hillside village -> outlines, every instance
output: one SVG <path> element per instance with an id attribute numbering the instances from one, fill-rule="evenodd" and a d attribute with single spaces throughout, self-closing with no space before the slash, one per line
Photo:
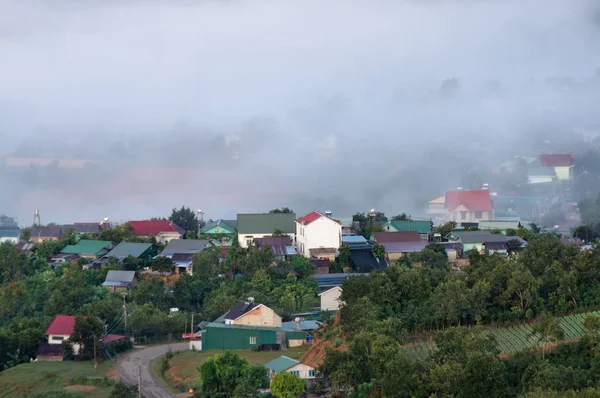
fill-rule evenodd
<path id="1" fill-rule="evenodd" d="M 114 223 L 107 218 L 93 222 L 81 220 L 66 225 L 42 224 L 40 211 L 35 210 L 32 226 L 21 226 L 7 215 L 0 218 L 0 345 L 0 370 L 31 361 L 113 361 L 134 347 L 182 340 L 190 351 L 202 353 L 245 352 L 278 353 L 263 364 L 265 382 L 256 382 L 256 389 L 268 387 L 269 381 L 286 372 L 302 380 L 304 387 L 315 394 L 353 389 L 380 376 L 366 372 L 348 379 L 338 367 L 356 348 L 363 333 L 372 333 L 368 339 L 389 339 L 400 342 L 405 356 L 426 356 L 443 346 L 445 336 L 433 333 L 441 328 L 464 325 L 494 325 L 501 328 L 507 322 L 536 322 L 549 312 L 561 316 L 600 304 L 595 287 L 600 256 L 596 243 L 599 233 L 595 218 L 600 212 L 591 201 L 574 202 L 570 194 L 574 176 L 575 157 L 565 154 L 510 161 L 494 172 L 505 175 L 518 172 L 519 165 L 528 164 L 521 192 L 507 192 L 485 182 L 478 187 L 457 187 L 428 202 L 425 217 L 418 218 L 404 213 L 389 217 L 378 208 L 341 216 L 325 208 L 300 215 L 285 207 L 260 213 L 242 213 L 234 219 L 207 219 L 205 214 L 185 207 L 174 208 L 170 217 Z M 189 383 L 177 383 L 177 389 L 195 391 L 204 387 Z M 170 369 L 168 357 L 162 375 Z"/>

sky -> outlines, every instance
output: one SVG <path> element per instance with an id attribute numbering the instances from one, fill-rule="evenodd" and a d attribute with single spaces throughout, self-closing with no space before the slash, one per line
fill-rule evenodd
<path id="1" fill-rule="evenodd" d="M 0 212 L 17 217 L 22 226 L 31 222 L 34 209 L 39 208 L 44 222 L 98 221 L 106 217 L 116 221 L 169 215 L 172 208 L 183 205 L 203 210 L 208 218 L 233 217 L 239 212 L 260 212 L 287 205 L 299 213 L 328 209 L 341 216 L 376 207 L 390 215 L 403 212 L 423 216 L 426 202 L 457 186 L 465 172 L 490 167 L 516 155 L 540 153 L 542 141 L 551 141 L 556 152 L 582 131 L 600 131 L 600 51 L 600 5 L 595 0 L 454 0 L 398 1 L 328 0 L 292 2 L 258 0 L 182 1 L 81 1 L 0 0 L 0 157 L 35 157 L 81 159 L 94 162 L 83 170 L 27 170 L 0 165 Z"/>

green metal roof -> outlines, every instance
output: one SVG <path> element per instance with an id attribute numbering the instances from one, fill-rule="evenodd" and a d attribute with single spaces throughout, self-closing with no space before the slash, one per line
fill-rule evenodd
<path id="1" fill-rule="evenodd" d="M 89 240 L 81 240 L 75 245 L 69 245 L 64 248 L 60 253 L 67 254 L 96 254 L 113 244 L 111 241 Z"/>
<path id="2" fill-rule="evenodd" d="M 125 258 L 131 255 L 137 258 L 144 254 L 146 251 L 152 247 L 152 244 L 148 243 L 121 242 L 112 250 L 105 256 L 108 257 Z"/>
<path id="3" fill-rule="evenodd" d="M 265 364 L 263 366 L 275 372 L 283 372 L 288 369 L 300 363 L 299 361 L 283 355 Z"/>
<path id="4" fill-rule="evenodd" d="M 275 331 L 298 332 L 293 329 L 278 327 L 254 326 L 240 325 L 235 325 L 231 324 L 219 323 L 212 322 L 207 325 L 206 328 L 212 328 L 233 329 L 252 330 Z"/>
<path id="5" fill-rule="evenodd" d="M 18 229 L 0 229 L 0 237 L 7 237 L 18 238 L 20 235 L 20 230 Z"/>
<path id="6" fill-rule="evenodd" d="M 296 228 L 295 223 L 296 215 L 293 213 L 277 213 L 273 214 L 238 214 L 237 220 L 238 234 L 271 234 L 276 229 L 277 229 L 284 233 L 295 233 Z"/>
<path id="7" fill-rule="evenodd" d="M 412 231 L 416 231 L 421 234 L 430 233 L 432 228 L 431 221 L 427 220 L 412 220 L 408 221 L 398 220 L 392 220 L 387 223 L 390 227 L 399 232 Z"/>
<path id="8" fill-rule="evenodd" d="M 201 233 L 207 233 L 211 231 L 213 229 L 219 227 L 223 229 L 227 230 L 231 233 L 235 233 L 235 229 L 237 226 L 237 220 L 227 220 L 219 219 L 215 221 L 207 224 L 201 229 Z"/>

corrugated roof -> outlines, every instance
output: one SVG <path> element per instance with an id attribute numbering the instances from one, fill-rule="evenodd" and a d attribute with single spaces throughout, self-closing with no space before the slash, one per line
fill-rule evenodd
<path id="1" fill-rule="evenodd" d="M 86 254 L 95 255 L 103 250 L 108 249 L 114 244 L 110 241 L 90 240 L 81 240 L 75 245 L 69 245 L 62 249 L 60 253 L 67 254 Z"/>
<path id="2" fill-rule="evenodd" d="M 72 229 L 77 233 L 94 233 L 99 232 L 103 229 L 100 223 L 76 223 L 72 224 L 64 225 L 65 230 L 66 229 Z"/>
<path id="3" fill-rule="evenodd" d="M 127 338 L 127 337 L 123 335 L 112 334 L 108 334 L 102 338 L 102 342 L 105 344 L 109 344 L 116 341 L 122 340 Z"/>
<path id="4" fill-rule="evenodd" d="M 42 238 L 60 238 L 62 233 L 62 226 L 34 226 L 31 230 L 31 238 L 37 237 Z"/>
<path id="5" fill-rule="evenodd" d="M 413 242 L 422 241 L 421 237 L 417 231 L 404 231 L 400 232 L 375 232 L 372 234 L 374 239 L 377 243 L 406 242 Z"/>
<path id="6" fill-rule="evenodd" d="M 575 161 L 573 155 L 569 154 L 543 154 L 539 156 L 539 162 L 541 166 L 560 167 L 566 167 L 573 166 Z"/>
<path id="7" fill-rule="evenodd" d="M 218 219 L 218 220 L 208 223 L 203 227 L 201 229 L 201 233 L 205 233 L 217 227 L 220 227 L 229 231 L 234 234 L 237 226 L 237 220 L 230 220 Z"/>
<path id="8" fill-rule="evenodd" d="M 379 270 L 387 267 L 386 259 L 380 259 L 375 257 L 373 253 L 369 250 L 355 250 L 351 252 L 351 261 L 354 269 L 364 273 L 366 272 L 370 272 L 373 270 Z"/>
<path id="9" fill-rule="evenodd" d="M 453 238 L 458 239 L 464 244 L 486 243 L 495 242 L 506 242 L 507 240 L 506 236 L 499 234 L 493 234 L 489 231 L 453 231 L 451 234 Z"/>
<path id="10" fill-rule="evenodd" d="M 460 190 L 458 191 L 449 191 L 446 195 L 446 208 L 451 211 L 454 211 L 458 206 L 462 205 L 470 211 L 492 211 L 492 203 L 488 190 Z"/>
<path id="11" fill-rule="evenodd" d="M 264 367 L 278 373 L 283 372 L 288 369 L 300 363 L 299 361 L 283 355 L 271 361 L 264 364 Z"/>
<path id="12" fill-rule="evenodd" d="M 528 170 L 527 175 L 530 177 L 556 177 L 556 175 L 554 167 L 536 166 L 538 167 L 530 167 Z"/>
<path id="13" fill-rule="evenodd" d="M 69 336 L 73 333 L 75 322 L 75 316 L 63 315 L 57 315 L 52 322 L 46 331 L 45 335 L 69 335 Z"/>
<path id="14" fill-rule="evenodd" d="M 112 270 L 109 270 L 106 277 L 105 282 L 109 282 L 116 283 L 114 282 L 123 283 L 130 283 L 134 281 L 135 275 L 135 271 Z"/>
<path id="15" fill-rule="evenodd" d="M 128 256 L 139 257 L 151 248 L 152 244 L 148 243 L 122 242 L 121 242 L 106 255 L 106 257 L 115 257 L 121 259 L 128 257 Z"/>
<path id="16" fill-rule="evenodd" d="M 296 321 L 282 322 L 282 327 L 296 330 L 305 331 L 310 331 L 318 329 L 322 326 L 322 322 L 315 320 L 308 320 L 302 319 L 297 326 Z"/>
<path id="17" fill-rule="evenodd" d="M 271 234 L 276 229 L 284 233 L 295 233 L 295 219 L 296 217 L 294 213 L 276 213 L 272 214 L 238 214 L 237 218 L 238 230 L 238 234 Z"/>
<path id="18" fill-rule="evenodd" d="M 162 232 L 177 232 L 182 235 L 184 235 L 186 230 L 167 220 L 145 220 L 143 221 L 129 221 L 128 223 L 133 227 L 133 231 L 134 235 L 139 236 L 148 236 L 157 235 Z"/>
<path id="19" fill-rule="evenodd" d="M 327 274 L 315 274 L 310 277 L 316 280 L 318 286 L 321 288 L 339 286 L 341 286 L 346 278 L 354 276 L 368 276 L 368 273 L 331 273 Z"/>
<path id="20" fill-rule="evenodd" d="M 295 249 L 292 245 L 291 237 L 287 236 L 282 237 L 273 237 L 255 238 L 254 241 L 258 247 L 263 248 L 269 246 L 274 254 L 278 256 L 296 255 L 297 253 Z"/>
<path id="21" fill-rule="evenodd" d="M 367 243 L 367 239 L 362 236 L 358 235 L 355 236 L 349 235 L 345 236 L 342 236 L 342 243 L 345 244 L 354 244 Z"/>
<path id="22" fill-rule="evenodd" d="M 199 252 L 205 249 L 209 243 L 208 240 L 181 239 L 180 239 L 174 239 L 176 240 L 171 240 L 160 254 L 162 256 L 170 256 L 176 254 L 194 254 Z"/>
<path id="23" fill-rule="evenodd" d="M 11 238 L 18 238 L 20 235 L 20 229 L 16 228 L 0 228 L 0 237 Z"/>
<path id="24" fill-rule="evenodd" d="M 335 254 L 337 250 L 336 249 L 331 247 L 326 247 L 328 248 L 313 248 L 309 249 L 309 252 L 312 257 L 320 257 L 324 255 L 328 255 Z M 326 260 L 324 261 L 328 261 L 330 260 Z"/>
<path id="25" fill-rule="evenodd" d="M 390 242 L 382 244 L 384 247 L 387 253 L 408 253 L 419 252 L 423 250 L 428 244 L 428 242 L 421 240 L 420 241 L 404 242 Z"/>
<path id="26" fill-rule="evenodd" d="M 430 233 L 432 229 L 431 222 L 430 220 L 393 220 L 386 223 L 397 231 L 416 231 L 421 234 Z"/>
<path id="27" fill-rule="evenodd" d="M 518 220 L 514 221 L 502 220 L 489 220 L 487 221 L 480 221 L 478 224 L 478 228 L 487 230 L 490 229 L 518 229 L 520 223 Z"/>
<path id="28" fill-rule="evenodd" d="M 280 327 L 282 328 L 275 327 L 257 326 L 237 325 L 213 322 L 206 325 L 206 328 L 232 329 L 251 330 L 275 331 L 294 332 L 296 330 Z"/>
<path id="29" fill-rule="evenodd" d="M 231 310 L 228 311 L 224 319 L 234 320 L 238 318 L 248 312 L 254 309 L 260 305 L 259 303 L 252 303 L 248 302 L 240 301 L 233 306 Z"/>

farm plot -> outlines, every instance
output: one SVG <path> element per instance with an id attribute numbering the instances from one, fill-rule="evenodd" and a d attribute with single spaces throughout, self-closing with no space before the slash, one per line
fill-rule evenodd
<path id="1" fill-rule="evenodd" d="M 539 345 L 537 339 L 532 334 L 534 324 L 525 323 L 504 328 L 486 330 L 484 333 L 491 333 L 496 339 L 499 348 L 502 354 L 511 354 L 520 351 L 535 348 Z M 595 311 L 582 314 L 570 315 L 560 319 L 560 326 L 564 333 L 565 340 L 575 340 L 581 338 L 584 332 L 583 322 L 587 315 L 600 316 L 600 311 Z M 425 358 L 432 353 L 436 349 L 435 342 L 427 342 L 417 343 L 405 346 L 405 351 L 408 358 L 412 360 Z"/>

